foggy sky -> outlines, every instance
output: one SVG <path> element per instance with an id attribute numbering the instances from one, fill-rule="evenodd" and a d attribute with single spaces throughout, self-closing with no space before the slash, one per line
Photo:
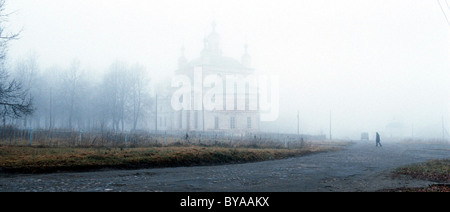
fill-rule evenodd
<path id="1" fill-rule="evenodd" d="M 198 58 L 203 47 L 203 37 L 211 32 L 211 23 L 215 20 L 221 39 L 221 46 L 224 55 L 240 59 L 244 52 L 244 44 L 248 43 L 253 66 L 258 73 L 279 74 L 281 82 L 280 117 L 277 122 L 261 124 L 265 131 L 296 133 L 297 124 L 296 115 L 300 110 L 302 134 L 329 133 L 329 115 L 331 110 L 334 137 L 355 139 L 363 132 L 386 131 L 386 125 L 393 121 L 400 122 L 409 130 L 413 125 L 415 136 L 442 137 L 442 117 L 450 130 L 450 29 L 436 1 L 411 0 L 383 1 L 355 0 L 338 1 L 312 0 L 286 0 L 282 1 L 240 0 L 187 0 L 148 1 L 144 0 L 13 0 L 7 2 L 7 11 L 14 11 L 7 26 L 12 31 L 23 29 L 21 39 L 10 44 L 10 62 L 31 54 L 36 54 L 42 70 L 54 66 L 67 67 L 74 58 L 80 59 L 82 65 L 94 78 L 100 76 L 114 60 L 118 59 L 132 63 L 138 62 L 146 66 L 153 83 L 174 73 L 181 47 L 185 47 L 188 60 Z"/>

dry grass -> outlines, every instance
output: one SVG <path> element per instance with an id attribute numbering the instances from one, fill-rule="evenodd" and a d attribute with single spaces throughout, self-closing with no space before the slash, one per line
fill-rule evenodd
<path id="1" fill-rule="evenodd" d="M 63 147 L 10 146 L 0 146 L 0 168 L 3 172 L 16 173 L 47 173 L 65 171 L 85 171 L 96 170 L 104 168 L 125 169 L 131 169 L 186 166 L 213 165 L 236 163 L 241 163 L 280 159 L 333 150 L 338 148 L 323 146 L 313 146 L 309 145 L 299 149 L 279 149 L 245 148 L 207 147 L 193 146 L 153 147 L 127 148 L 113 148 L 99 147 L 95 148 Z"/>
<path id="2" fill-rule="evenodd" d="M 410 176 L 414 178 L 431 181 L 443 183 L 450 183 L 450 159 L 444 159 L 440 160 L 433 160 L 423 163 L 415 164 L 399 168 L 394 171 L 394 175 L 405 175 Z"/>
<path id="3" fill-rule="evenodd" d="M 436 184 L 434 185 L 430 185 L 429 187 L 421 188 L 402 188 L 392 189 L 382 190 L 379 192 L 450 192 L 450 185 L 442 184 Z"/>
<path id="4" fill-rule="evenodd" d="M 380 190 L 383 192 L 450 192 L 450 185 L 447 183 L 450 183 L 450 159 L 443 159 L 439 160 L 431 160 L 427 162 L 410 165 L 398 168 L 393 172 L 394 178 L 402 175 L 407 176 L 418 179 L 431 181 L 440 183 L 442 184 L 433 184 L 428 187 L 420 188 L 403 188 Z"/>

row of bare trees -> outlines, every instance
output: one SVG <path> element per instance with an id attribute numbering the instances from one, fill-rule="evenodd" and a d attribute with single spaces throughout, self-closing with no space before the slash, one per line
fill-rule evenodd
<path id="1" fill-rule="evenodd" d="M 72 64 L 66 68 L 55 67 L 43 70 L 39 68 L 38 61 L 34 55 L 24 59 L 18 60 L 13 68 L 16 79 L 20 79 L 21 83 L 34 99 L 34 113 L 20 118 L 12 118 L 10 122 L 16 126 L 26 128 L 82 130 L 86 131 L 97 130 L 109 130 L 120 131 L 146 128 L 147 120 L 151 114 L 151 100 L 149 82 L 145 67 L 139 64 L 129 65 L 125 62 L 117 61 L 110 65 L 109 69 L 99 78 L 94 78 L 90 72 L 83 68 L 79 60 L 73 60 Z"/>
<path id="2" fill-rule="evenodd" d="M 128 127 L 129 129 L 134 130 L 138 129 L 138 125 L 140 122 L 145 124 L 151 114 L 151 101 L 149 84 L 149 80 L 146 76 L 146 68 L 139 64 L 129 66 L 122 62 L 116 61 L 110 66 L 109 70 L 105 75 L 102 82 L 99 97 L 96 98 L 103 104 L 98 107 L 105 109 L 100 112 L 102 122 L 99 124 L 102 126 L 109 126 L 116 131 L 122 131 Z"/>
<path id="3" fill-rule="evenodd" d="M 151 109 L 151 101 L 149 89 L 149 80 L 146 76 L 146 69 L 139 64 L 129 65 L 124 62 L 115 61 L 99 80 L 93 77 L 87 70 L 83 68 L 80 61 L 75 59 L 70 66 L 65 68 L 55 67 L 43 70 L 40 69 L 37 57 L 32 55 L 24 59 L 20 59 L 11 65 L 7 65 L 7 58 L 8 44 L 13 40 L 17 40 L 20 33 L 7 33 L 4 26 L 7 22 L 9 14 L 5 14 L 5 0 L 0 0 L 0 117 L 4 128 L 7 124 L 22 128 L 47 129 L 92 130 L 112 130 L 116 131 L 135 130 L 142 128 L 146 128 L 145 124 Z M 100 70 L 93 70 L 94 73 Z"/>

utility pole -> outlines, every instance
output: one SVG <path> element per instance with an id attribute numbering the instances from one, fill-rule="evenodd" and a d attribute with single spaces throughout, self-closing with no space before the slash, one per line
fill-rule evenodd
<path id="1" fill-rule="evenodd" d="M 300 116 L 299 118 L 300 115 L 298 110 L 297 113 L 297 135 L 300 135 Z"/>
<path id="2" fill-rule="evenodd" d="M 204 104 L 202 100 L 202 128 L 203 134 L 205 131 L 205 117 Z"/>
<path id="3" fill-rule="evenodd" d="M 158 130 L 158 96 L 156 92 L 155 101 L 155 134 Z"/>
<path id="4" fill-rule="evenodd" d="M 332 140 L 332 114 L 330 109 L 329 125 L 330 133 L 330 140 Z"/>
<path id="5" fill-rule="evenodd" d="M 442 140 L 445 141 L 445 131 L 444 120 L 444 116 L 442 116 Z"/>
<path id="6" fill-rule="evenodd" d="M 53 128 L 53 115 L 52 117 L 53 109 L 53 102 L 52 87 L 50 89 L 50 102 L 49 117 L 49 130 L 52 130 Z"/>
<path id="7" fill-rule="evenodd" d="M 202 132 L 204 135 L 205 131 L 205 118 L 204 103 L 204 99 L 203 90 L 203 86 L 202 88 L 202 101 L 201 99 L 202 103 Z M 203 76 L 202 77 L 202 86 L 204 82 Z M 203 70 L 203 65 L 202 68 Z"/>

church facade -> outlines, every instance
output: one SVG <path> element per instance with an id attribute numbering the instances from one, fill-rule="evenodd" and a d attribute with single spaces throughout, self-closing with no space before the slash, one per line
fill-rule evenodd
<path id="1" fill-rule="evenodd" d="M 184 47 L 178 61 L 178 68 L 175 72 L 176 75 L 183 75 L 188 76 L 191 80 L 195 78 L 194 74 L 196 70 L 202 70 L 202 83 L 206 76 L 213 75 L 221 77 L 223 89 L 221 89 L 223 93 L 222 98 L 219 104 L 223 104 L 222 109 L 206 110 L 204 104 L 204 97 L 200 98 L 191 98 L 191 105 L 196 106 L 197 109 L 176 111 L 170 106 L 171 100 L 168 94 L 158 98 L 158 107 L 157 118 L 159 130 L 184 131 L 195 131 L 220 132 L 246 135 L 244 134 L 254 133 L 259 131 L 259 105 L 251 104 L 258 101 L 258 96 L 257 91 L 251 89 L 251 82 L 243 80 L 244 84 L 237 86 L 238 82 L 233 82 L 234 84 L 227 82 L 228 76 L 232 76 L 239 80 L 245 79 L 249 76 L 254 76 L 255 71 L 251 66 L 251 58 L 248 52 L 248 46 L 244 45 L 244 53 L 240 61 L 229 57 L 223 56 L 220 45 L 220 36 L 216 31 L 214 22 L 212 32 L 204 38 L 204 47 L 198 59 L 188 60 L 184 55 Z M 203 94 L 207 93 L 210 88 L 206 88 L 202 86 Z M 217 97 L 213 96 L 214 103 Z M 192 92 L 192 96 L 196 95 Z"/>

